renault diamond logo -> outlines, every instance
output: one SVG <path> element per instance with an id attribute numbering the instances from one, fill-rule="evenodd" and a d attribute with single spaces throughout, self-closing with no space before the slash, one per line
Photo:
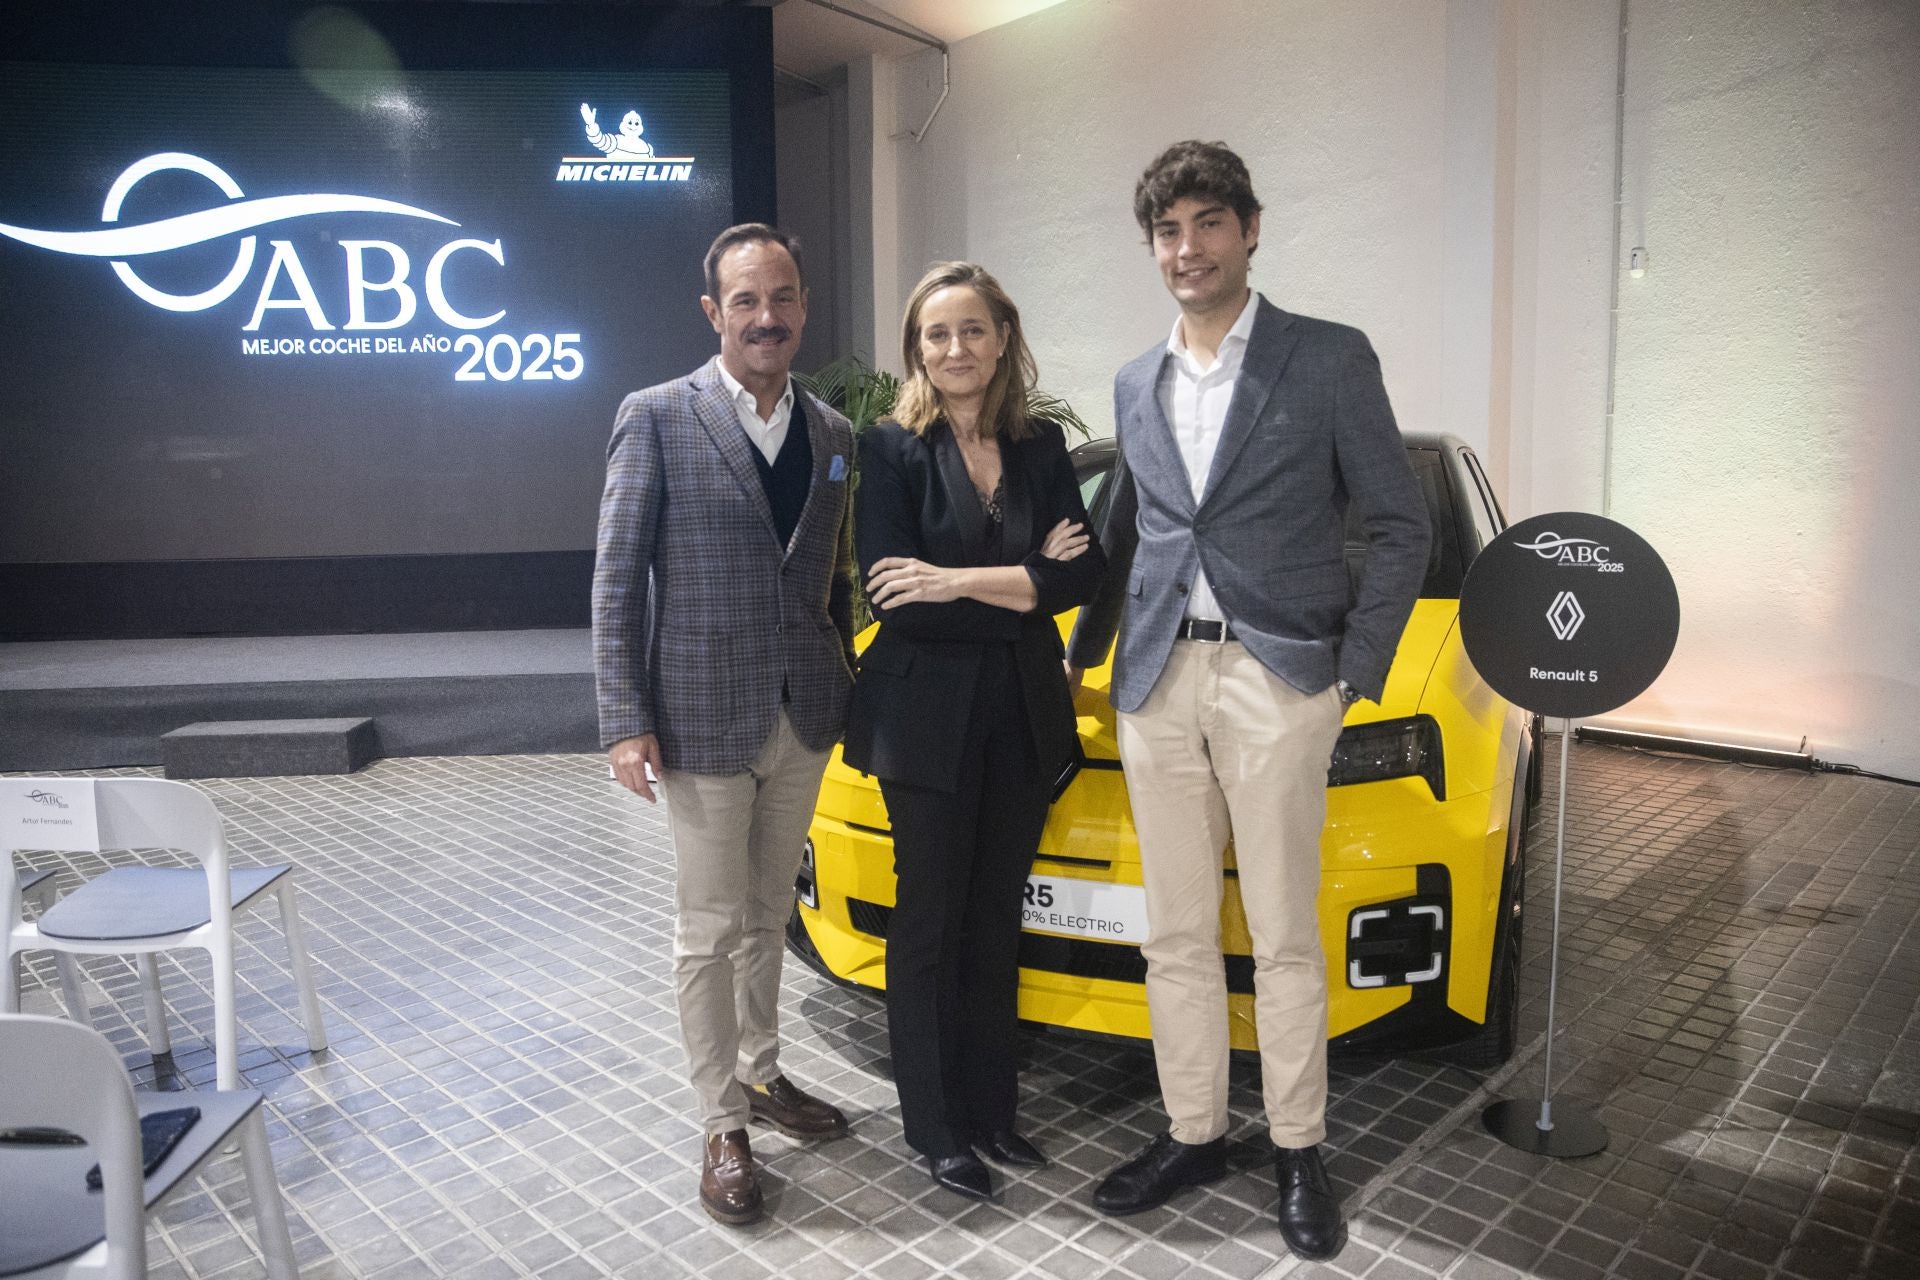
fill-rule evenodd
<path id="1" fill-rule="evenodd" d="M 1571 639 L 1586 620 L 1585 612 L 1572 591 L 1562 591 L 1556 597 L 1546 613 L 1546 617 L 1557 639 L 1564 641 Z"/>

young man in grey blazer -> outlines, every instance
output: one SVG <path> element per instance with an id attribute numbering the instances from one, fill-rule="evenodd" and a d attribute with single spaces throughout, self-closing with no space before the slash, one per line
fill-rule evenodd
<path id="1" fill-rule="evenodd" d="M 1424 576 L 1429 538 L 1425 511 L 1368 340 L 1358 330 L 1282 311 L 1247 287 L 1261 216 L 1245 164 L 1221 143 L 1180 142 L 1153 161 L 1135 189 L 1135 213 L 1180 313 L 1170 337 L 1124 367 L 1116 378 L 1115 423 L 1123 460 L 1106 531 L 1110 573 L 1078 625 L 1069 661 L 1081 669 L 1103 661 L 1119 627 L 1111 692 L 1142 861 L 1148 919 L 1146 984 L 1159 1080 L 1171 1128 L 1101 1182 L 1094 1203 L 1111 1214 L 1136 1213 L 1225 1173 L 1229 1032 L 1219 924 L 1224 849 L 1230 835 L 1255 959 L 1255 1007 L 1267 1123 L 1280 1190 L 1279 1224 L 1291 1250 L 1305 1258 L 1332 1258 L 1347 1236 L 1318 1148 L 1325 1134 L 1327 991 L 1317 909 L 1327 769 L 1347 704 L 1378 695 Z M 1356 591 L 1350 590 L 1343 552 L 1348 507 L 1359 511 L 1370 550 Z"/>
<path id="2" fill-rule="evenodd" d="M 785 926 L 807 830 L 830 749 L 843 731 L 851 691 L 851 433 L 846 419 L 798 387 L 788 373 L 806 321 L 806 296 L 797 243 L 770 225 L 744 224 L 721 233 L 706 256 L 703 309 L 720 338 L 720 355 L 687 377 L 633 393 L 621 405 L 610 447 L 593 588 L 593 631 L 601 737 L 618 781 L 650 803 L 655 797 L 649 769 L 665 793 L 676 858 L 674 965 L 681 1026 L 704 1131 L 700 1201 L 711 1217 L 736 1226 L 759 1219 L 763 1204 L 745 1127 L 751 1118 L 799 1138 L 833 1138 L 847 1131 L 843 1114 L 793 1085 L 778 1069 L 777 1012 Z"/>

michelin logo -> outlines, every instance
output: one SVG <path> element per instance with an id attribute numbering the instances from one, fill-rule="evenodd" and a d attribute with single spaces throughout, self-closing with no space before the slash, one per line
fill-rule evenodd
<path id="1" fill-rule="evenodd" d="M 555 177 L 556 182 L 687 182 L 693 173 L 694 157 L 659 157 L 644 136 L 644 122 L 637 110 L 630 109 L 622 116 L 617 134 L 604 131 L 597 124 L 597 110 L 590 104 L 582 103 L 580 109 L 587 141 L 602 154 L 595 157 L 563 157 Z"/>
<path id="2" fill-rule="evenodd" d="M 642 138 L 644 127 L 642 118 L 637 111 L 630 110 L 622 117 L 619 135 L 604 134 L 598 127 L 596 110 L 589 104 L 582 103 L 580 110 L 585 124 L 587 140 L 612 159 L 654 159 L 653 147 Z"/>

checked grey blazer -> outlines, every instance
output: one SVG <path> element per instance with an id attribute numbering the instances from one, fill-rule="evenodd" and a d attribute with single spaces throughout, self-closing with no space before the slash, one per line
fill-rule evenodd
<path id="1" fill-rule="evenodd" d="M 1341 677 L 1364 696 L 1379 698 L 1401 633 L 1424 579 L 1430 541 L 1427 512 L 1385 393 L 1377 357 L 1358 329 L 1283 311 L 1262 299 L 1202 497 L 1198 504 L 1158 392 L 1169 355 L 1163 342 L 1123 367 L 1115 381 L 1116 434 L 1123 460 L 1103 537 L 1110 563 L 1099 594 L 1081 615 L 1070 651 L 1075 666 L 1098 666 L 1119 629 L 1111 694 L 1115 707 L 1130 713 L 1144 704 L 1168 659 L 1197 564 L 1202 566 L 1236 636 L 1267 668 L 1303 692 L 1316 694 Z M 1351 590 L 1344 560 L 1344 525 L 1349 503 L 1359 510 L 1370 546 L 1356 594 Z"/>
<path id="2" fill-rule="evenodd" d="M 592 593 L 593 641 L 602 746 L 645 733 L 658 735 L 665 768 L 697 773 L 732 774 L 752 763 L 774 727 L 783 698 L 797 735 L 816 751 L 831 746 L 843 731 L 851 689 L 852 545 L 850 503 L 853 440 L 848 420 L 797 386 L 793 430 L 805 423 L 813 458 L 810 490 L 789 545 L 781 547 L 748 439 L 713 361 L 686 377 L 633 393 L 622 403 L 611 439 Z"/>

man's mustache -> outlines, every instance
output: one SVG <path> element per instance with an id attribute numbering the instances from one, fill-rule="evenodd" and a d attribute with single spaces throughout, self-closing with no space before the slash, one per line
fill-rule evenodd
<path id="1" fill-rule="evenodd" d="M 791 336 L 791 331 L 785 326 L 752 327 L 743 334 L 743 342 L 751 344 L 766 341 L 785 343 Z"/>

